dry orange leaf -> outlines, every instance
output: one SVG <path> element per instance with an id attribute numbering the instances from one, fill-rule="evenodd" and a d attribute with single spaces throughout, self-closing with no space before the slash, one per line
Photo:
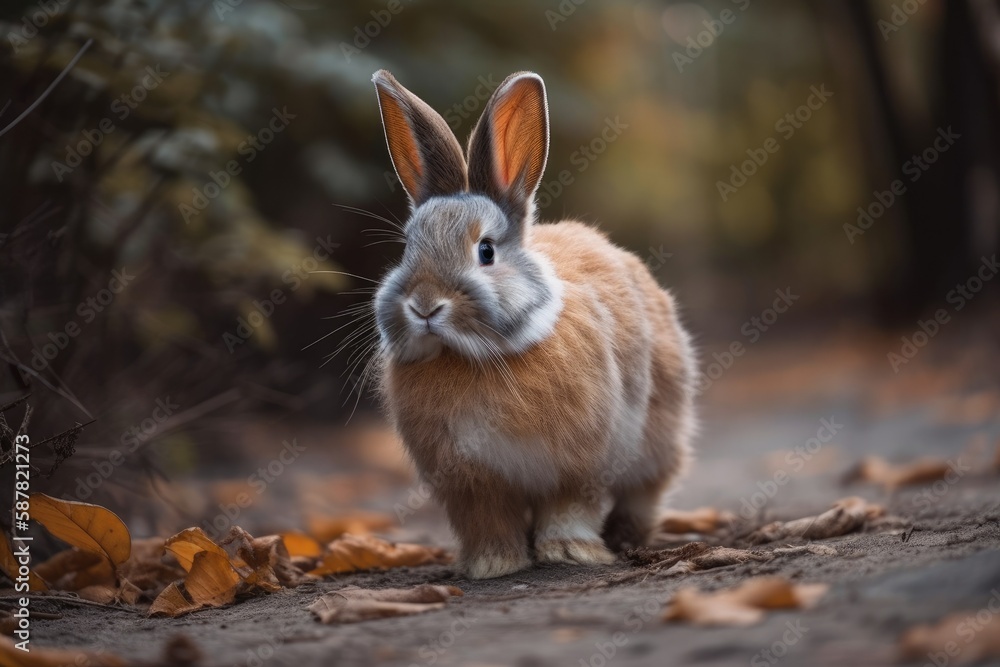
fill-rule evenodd
<path id="1" fill-rule="evenodd" d="M 393 528 L 397 523 L 389 515 L 373 512 L 357 511 L 346 515 L 336 516 L 327 516 L 316 514 L 309 514 L 306 518 L 307 532 L 321 543 L 328 542 L 341 536 L 347 534 L 361 535 Z"/>
<path id="2" fill-rule="evenodd" d="M 325 624 L 357 622 L 370 619 L 409 615 L 443 608 L 448 599 L 453 596 L 462 596 L 463 592 L 457 587 L 425 584 L 409 589 L 380 589 L 376 590 L 351 587 L 325 594 L 307 608 L 316 615 L 319 621 Z"/>
<path id="3" fill-rule="evenodd" d="M 4 667 L 65 667 L 69 665 L 86 665 L 90 667 L 125 667 L 126 663 L 121 658 L 102 651 L 97 652 L 51 649 L 30 645 L 30 652 L 25 652 L 15 647 L 15 641 L 8 637 L 0 636 L 0 664 Z"/>
<path id="4" fill-rule="evenodd" d="M 903 634 L 898 644 L 903 658 L 909 660 L 924 660 L 928 655 L 937 654 L 955 659 L 955 664 L 965 664 L 983 662 L 988 658 L 1000 658 L 1000 633 L 994 628 L 985 627 L 980 631 L 969 636 L 969 618 L 977 616 L 975 611 L 955 613 L 942 619 L 937 623 L 915 626 Z M 959 628 L 964 628 L 965 632 L 960 635 Z"/>
<path id="5" fill-rule="evenodd" d="M 347 534 L 329 544 L 328 551 L 322 558 L 317 568 L 308 573 L 316 576 L 365 570 L 448 563 L 452 560 L 445 550 L 413 544 L 395 544 L 372 536 Z"/>
<path id="6" fill-rule="evenodd" d="M 74 591 L 91 586 L 100 585 L 115 587 L 117 579 L 115 568 L 107 558 L 98 553 L 72 548 L 58 553 L 38 565 L 36 569 L 43 578 L 50 582 L 52 589 Z"/>
<path id="7" fill-rule="evenodd" d="M 164 548 L 173 554 L 185 571 L 191 570 L 195 556 L 202 552 L 211 552 L 224 557 L 228 560 L 228 555 L 223 548 L 210 539 L 200 527 L 194 527 L 183 530 L 165 541 Z"/>
<path id="8" fill-rule="evenodd" d="M 192 602 L 185 596 L 184 592 L 180 589 L 179 584 L 175 582 L 167 586 L 153 602 L 148 612 L 150 616 L 159 615 L 165 615 L 171 617 L 177 617 L 195 610 L 201 608 L 201 606 Z"/>
<path id="9" fill-rule="evenodd" d="M 706 593 L 694 588 L 684 588 L 678 591 L 670 602 L 663 617 L 664 621 L 687 621 L 697 625 L 752 625 L 762 620 L 767 610 L 780 609 L 805 609 L 815 605 L 829 587 L 824 584 L 793 584 L 782 577 L 759 577 L 747 581 L 734 588 Z"/>
<path id="10" fill-rule="evenodd" d="M 113 512 L 97 505 L 57 499 L 41 493 L 34 493 L 30 495 L 31 518 L 43 525 L 52 535 L 78 548 L 107 556 L 113 564 L 118 565 L 128 560 L 131 549 L 131 538 L 127 527 Z"/>
<path id="11" fill-rule="evenodd" d="M 659 522 L 659 528 L 662 532 L 674 534 L 697 533 L 711 533 L 733 520 L 734 516 L 730 513 L 707 507 L 703 507 L 691 511 L 677 510 L 668 510 L 661 514 Z"/>
<path id="12" fill-rule="evenodd" d="M 848 475 L 848 480 L 869 482 L 881 485 L 891 491 L 903 486 L 922 484 L 933 482 L 944 478 L 951 469 L 951 463 L 939 459 L 923 458 L 907 464 L 893 464 L 880 457 L 870 456 L 864 458 Z"/>
<path id="13" fill-rule="evenodd" d="M 203 606 L 219 606 L 227 604 L 233 601 L 241 578 L 230 562 L 228 556 L 209 551 L 203 551 L 195 554 L 192 567 L 185 579 L 185 588 L 194 603 Z"/>
<path id="14" fill-rule="evenodd" d="M 0 535 L 0 569 L 5 574 L 13 581 L 17 580 L 20 565 L 17 560 L 9 543 L 6 534 Z M 31 570 L 28 575 L 29 581 L 29 589 L 33 591 L 42 591 L 49 590 L 42 576 Z"/>
<path id="15" fill-rule="evenodd" d="M 291 558 L 300 557 L 312 558 L 319 557 L 323 551 L 322 545 L 316 540 L 306 534 L 299 532 L 293 531 L 279 534 L 280 535 Z"/>
<path id="16" fill-rule="evenodd" d="M 882 506 L 869 503 L 862 498 L 853 496 L 838 500 L 831 509 L 817 516 L 811 516 L 787 522 L 775 522 L 765 525 L 747 537 L 751 543 L 758 544 L 791 538 L 822 539 L 844 535 L 862 528 L 868 521 L 884 516 L 885 510 Z"/>
<path id="17" fill-rule="evenodd" d="M 301 583 L 304 576 L 300 570 L 293 566 L 289 554 L 281 537 L 277 535 L 255 538 L 241 528 L 233 527 L 228 537 L 224 540 L 224 544 L 233 544 L 236 549 L 236 560 L 234 564 L 248 586 L 255 586 L 271 592 L 277 591 L 283 586 L 295 587 Z"/>
<path id="18" fill-rule="evenodd" d="M 141 591 L 148 595 L 150 599 L 155 598 L 166 585 L 184 576 L 184 570 L 178 565 L 164 560 L 165 548 L 165 541 L 162 537 L 133 540 L 131 557 L 118 568 L 118 573 L 121 578 L 128 581 Z"/>

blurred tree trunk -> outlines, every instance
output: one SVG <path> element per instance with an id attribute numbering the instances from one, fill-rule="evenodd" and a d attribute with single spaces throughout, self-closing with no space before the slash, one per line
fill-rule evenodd
<path id="1" fill-rule="evenodd" d="M 1000 119 L 1000 69 L 988 55 L 983 38 L 1000 39 L 1000 22 L 985 27 L 973 13 L 975 0 L 942 1 L 940 8 L 925 6 L 919 11 L 940 10 L 943 17 L 929 47 L 934 51 L 936 66 L 928 73 L 929 115 L 922 119 L 899 94 L 886 63 L 886 43 L 878 24 L 883 15 L 875 15 L 868 0 L 823 3 L 822 8 L 837 35 L 828 48 L 856 50 L 854 58 L 833 52 L 831 59 L 859 102 L 860 126 L 868 139 L 869 192 L 885 191 L 895 179 L 902 178 L 908 188 L 882 219 L 899 220 L 908 246 L 892 253 L 899 262 L 874 295 L 873 304 L 888 323 L 910 321 L 943 304 L 947 291 L 973 274 L 982 256 L 997 251 L 998 205 L 998 169 L 1000 165 L 1000 139 L 997 124 Z M 940 131 L 947 132 L 950 127 L 960 136 L 914 183 L 902 172 L 903 166 L 932 146 Z"/>

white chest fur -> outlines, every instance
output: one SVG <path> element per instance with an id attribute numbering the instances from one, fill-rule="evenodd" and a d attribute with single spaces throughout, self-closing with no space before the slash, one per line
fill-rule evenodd
<path id="1" fill-rule="evenodd" d="M 551 456 L 549 444 L 540 437 L 518 438 L 492 428 L 487 421 L 471 418 L 455 424 L 453 431 L 458 455 L 465 460 L 485 468 L 504 477 L 508 482 L 529 492 L 544 493 L 554 490 L 559 482 L 558 466 Z"/>

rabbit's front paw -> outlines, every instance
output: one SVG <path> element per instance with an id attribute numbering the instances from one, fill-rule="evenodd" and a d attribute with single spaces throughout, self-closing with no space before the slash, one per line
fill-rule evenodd
<path id="1" fill-rule="evenodd" d="M 486 579 L 499 577 L 525 569 L 531 566 L 531 560 L 523 553 L 513 553 L 509 551 L 486 553 L 466 557 L 463 570 L 470 579 Z"/>
<path id="2" fill-rule="evenodd" d="M 539 562 L 546 563 L 565 563 L 591 565 L 602 564 L 609 564 L 615 562 L 615 557 L 600 540 L 565 539 L 553 539 L 540 542 L 536 545 L 536 552 Z"/>

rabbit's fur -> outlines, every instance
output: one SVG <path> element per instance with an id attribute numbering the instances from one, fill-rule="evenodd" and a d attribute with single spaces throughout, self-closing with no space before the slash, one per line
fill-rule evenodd
<path id="1" fill-rule="evenodd" d="M 406 246 L 401 263 L 386 275 L 374 299 L 380 338 L 380 392 L 388 412 L 422 476 L 431 481 L 460 542 L 462 567 L 473 578 L 497 577 L 528 567 L 532 562 L 611 563 L 612 551 L 643 544 L 651 531 L 659 496 L 686 466 L 693 429 L 694 356 L 671 299 L 636 256 L 612 244 L 600 231 L 573 221 L 536 225 L 533 199 L 548 155 L 548 115 L 543 80 L 531 73 L 512 74 L 493 94 L 469 141 L 468 162 L 445 120 L 382 70 L 374 78 L 392 161 L 413 207 L 405 228 Z"/>

